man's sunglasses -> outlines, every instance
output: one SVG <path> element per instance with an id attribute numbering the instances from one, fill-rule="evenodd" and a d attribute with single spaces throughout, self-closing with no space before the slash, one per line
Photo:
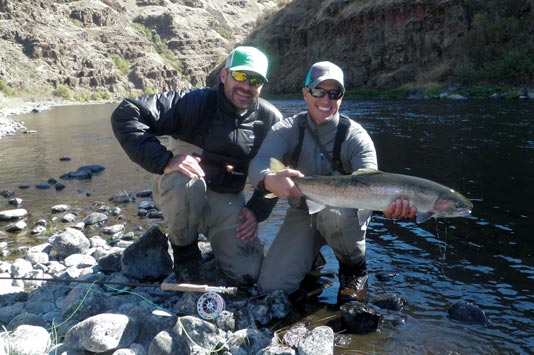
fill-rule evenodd
<path id="1" fill-rule="evenodd" d="M 343 95 L 343 92 L 339 90 L 326 90 L 318 88 L 308 88 L 308 92 L 315 98 L 321 98 L 327 95 L 330 100 L 336 100 L 340 99 Z"/>
<path id="2" fill-rule="evenodd" d="M 241 71 L 230 71 L 230 74 L 235 81 L 242 83 L 246 82 L 248 78 L 248 80 L 250 85 L 254 87 L 258 87 L 264 84 L 264 80 L 262 77 L 258 76 L 253 76 Z"/>

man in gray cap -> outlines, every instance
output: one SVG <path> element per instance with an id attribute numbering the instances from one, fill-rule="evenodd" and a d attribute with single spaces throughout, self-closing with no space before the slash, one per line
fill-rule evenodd
<path id="1" fill-rule="evenodd" d="M 357 211 L 353 209 L 328 207 L 310 216 L 302 194 L 290 178 L 296 176 L 349 174 L 361 168 L 377 169 L 377 159 L 374 145 L 369 135 L 361 125 L 338 113 L 345 91 L 343 71 L 331 62 L 324 61 L 313 64 L 306 77 L 302 91 L 308 110 L 273 125 L 258 153 L 251 163 L 249 173 L 251 183 L 261 191 L 273 193 L 279 198 L 288 199 L 290 206 L 287 210 L 285 219 L 264 261 L 257 284 L 259 291 L 263 293 L 281 289 L 289 293 L 294 300 L 301 300 L 305 294 L 299 287 L 305 276 L 310 271 L 322 245 L 329 244 L 339 262 L 339 282 L 338 303 L 356 300 L 365 301 L 368 281 L 365 248 L 365 234 L 370 218 L 360 224 L 358 220 Z M 415 207 L 410 208 L 408 201 L 396 200 L 383 212 L 389 218 L 414 217 Z M 276 172 L 270 171 L 270 158 L 275 158 L 290 168 Z"/>
<path id="2" fill-rule="evenodd" d="M 203 233 L 209 241 L 216 261 L 221 271 L 233 285 L 250 285 L 256 280 L 263 257 L 263 247 L 258 238 L 257 224 L 268 216 L 273 206 L 273 202 L 256 192 L 246 204 L 243 191 L 247 178 L 248 165 L 271 126 L 283 117 L 273 105 L 259 97 L 263 84 L 267 81 L 268 59 L 260 50 L 249 46 L 239 46 L 230 53 L 220 74 L 220 85 L 216 88 L 205 88 L 193 90 L 180 90 L 123 100 L 112 114 L 111 122 L 114 134 L 130 159 L 155 175 L 153 183 L 153 197 L 168 223 L 168 235 L 174 255 L 174 271 L 178 282 L 204 283 L 201 255 L 198 245 L 198 234 Z M 166 135 L 195 146 L 180 144 L 185 151 L 174 151 L 160 141 L 159 137 Z"/>

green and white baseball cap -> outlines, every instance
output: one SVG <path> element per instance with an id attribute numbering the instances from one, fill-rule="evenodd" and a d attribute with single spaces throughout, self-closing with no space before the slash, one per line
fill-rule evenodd
<path id="1" fill-rule="evenodd" d="M 267 59 L 266 55 L 256 48 L 249 46 L 239 46 L 232 51 L 228 56 L 226 61 L 225 68 L 232 71 L 248 71 L 256 73 L 259 75 L 267 82 L 268 59 Z"/>

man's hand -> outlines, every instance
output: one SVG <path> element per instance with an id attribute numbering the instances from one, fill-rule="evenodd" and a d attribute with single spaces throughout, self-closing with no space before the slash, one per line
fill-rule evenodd
<path id="1" fill-rule="evenodd" d="M 415 206 L 409 207 L 409 201 L 407 200 L 395 199 L 397 200 L 393 201 L 385 211 L 383 211 L 384 216 L 388 218 L 398 219 L 406 217 L 409 218 L 414 218 L 416 214 L 417 210 Z"/>
<path id="2" fill-rule="evenodd" d="M 258 238 L 258 224 L 255 216 L 253 212 L 248 209 L 247 207 L 243 207 L 238 215 L 238 219 L 244 221 L 240 226 L 236 228 L 236 238 L 243 240 L 252 240 Z"/>
<path id="3" fill-rule="evenodd" d="M 275 194 L 278 198 L 285 199 L 292 197 L 299 197 L 303 196 L 302 192 L 300 191 L 291 178 L 292 177 L 302 177 L 304 176 L 300 171 L 292 169 L 287 168 L 279 171 L 276 173 L 270 173 L 264 176 L 264 183 L 265 189 Z"/>
<path id="4" fill-rule="evenodd" d="M 174 171 L 178 171 L 190 178 L 197 177 L 204 177 L 205 173 L 199 165 L 200 159 L 199 157 L 194 157 L 190 155 L 186 154 L 179 154 L 171 158 L 167 164 L 164 169 L 164 174 L 170 173 Z"/>

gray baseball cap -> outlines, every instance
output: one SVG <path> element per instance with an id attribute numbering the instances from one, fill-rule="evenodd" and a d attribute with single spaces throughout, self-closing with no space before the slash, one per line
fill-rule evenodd
<path id="1" fill-rule="evenodd" d="M 312 66 L 309 70 L 305 80 L 305 87 L 313 89 L 322 82 L 326 80 L 334 80 L 338 82 L 340 88 L 343 93 L 345 92 L 344 81 L 344 75 L 342 70 L 336 65 L 328 61 L 324 61 L 322 62 L 318 62 L 312 65 Z"/>

